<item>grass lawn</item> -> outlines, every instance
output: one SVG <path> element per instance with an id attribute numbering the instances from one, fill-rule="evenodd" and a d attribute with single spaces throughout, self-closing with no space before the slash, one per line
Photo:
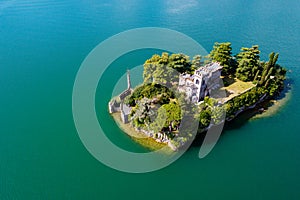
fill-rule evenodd
<path id="1" fill-rule="evenodd" d="M 249 90 L 255 86 L 256 85 L 251 82 L 244 82 L 238 79 L 234 78 L 235 79 L 225 80 L 225 81 L 231 84 L 226 87 L 225 87 L 221 89 L 226 90 L 227 94 L 227 97 L 222 100 L 225 102 L 233 98 L 234 97 L 239 95 Z"/>

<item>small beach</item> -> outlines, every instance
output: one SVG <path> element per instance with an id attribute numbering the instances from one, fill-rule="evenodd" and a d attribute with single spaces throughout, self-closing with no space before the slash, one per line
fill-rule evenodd
<path id="1" fill-rule="evenodd" d="M 292 89 L 290 88 L 285 88 L 282 92 L 282 94 L 277 98 L 273 100 L 268 101 L 264 103 L 263 102 L 264 111 L 260 113 L 258 113 L 251 118 L 251 120 L 255 120 L 257 119 L 271 117 L 277 114 L 281 109 L 285 107 L 291 98 L 292 96 Z"/>

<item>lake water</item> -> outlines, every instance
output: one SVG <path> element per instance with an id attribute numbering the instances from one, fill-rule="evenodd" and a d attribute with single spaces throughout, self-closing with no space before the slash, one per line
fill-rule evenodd
<path id="1" fill-rule="evenodd" d="M 299 70 L 300 56 L 300 4 L 297 0 L 279 1 L 239 0 L 217 1 L 190 0 L 138 1 L 133 0 L 89 1 L 28 0 L 26 1 L 0 0 L 0 114 L 0 199 L 234 199 L 300 199 L 300 126 L 298 121 L 300 114 Z M 216 40 L 221 42 L 228 41 L 232 42 L 234 53 L 238 52 L 240 47 L 260 44 L 261 58 L 266 59 L 271 51 L 280 52 L 279 63 L 289 69 L 288 77 L 292 82 L 291 99 L 276 114 L 271 117 L 248 121 L 242 124 L 235 124 L 225 130 L 213 151 L 203 159 L 198 158 L 199 147 L 193 147 L 173 164 L 161 170 L 144 174 L 129 174 L 113 170 L 105 166 L 92 157 L 81 143 L 75 128 L 72 115 L 72 92 L 75 76 L 83 60 L 94 47 L 107 38 L 122 31 L 140 27 L 162 27 L 177 30 L 193 38 L 209 51 Z M 104 98 L 96 98 L 98 115 L 105 118 L 106 129 L 110 131 L 109 139 L 123 148 L 135 151 L 145 151 L 121 132 L 107 113 L 107 102 L 111 96 L 113 87 L 126 69 L 140 64 L 155 51 L 149 50 L 130 54 L 119 59 L 113 65 L 120 66 L 118 73 L 109 68 L 106 73 L 106 85 L 99 85 L 108 95 Z"/>

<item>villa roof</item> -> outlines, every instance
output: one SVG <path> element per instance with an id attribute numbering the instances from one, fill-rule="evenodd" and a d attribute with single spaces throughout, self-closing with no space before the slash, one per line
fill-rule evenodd
<path id="1" fill-rule="evenodd" d="M 214 72 L 218 70 L 222 69 L 222 67 L 219 63 L 215 62 L 214 62 L 212 63 L 211 63 L 203 67 L 201 67 L 198 69 L 197 69 L 195 73 L 199 72 L 201 74 L 206 75 L 212 72 Z"/>

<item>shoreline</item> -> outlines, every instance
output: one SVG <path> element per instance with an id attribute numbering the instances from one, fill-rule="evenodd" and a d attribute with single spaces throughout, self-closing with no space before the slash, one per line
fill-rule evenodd
<path id="1" fill-rule="evenodd" d="M 263 97 L 257 102 L 253 105 L 242 109 L 237 112 L 234 117 L 230 119 L 226 119 L 226 123 L 229 124 L 234 120 L 236 120 L 240 114 L 242 114 L 252 110 L 255 114 L 250 117 L 249 120 L 256 120 L 261 118 L 265 118 L 274 116 L 277 112 L 285 106 L 291 97 L 291 92 L 290 88 L 285 88 L 282 92 L 278 97 L 274 99 L 270 99 L 266 96 Z M 156 151 L 161 149 L 167 147 L 165 151 L 170 153 L 175 152 L 167 144 L 158 142 L 153 138 L 147 136 L 143 133 L 138 131 L 129 124 L 124 124 L 121 119 L 121 115 L 120 112 L 110 114 L 120 129 L 135 142 L 147 149 L 151 151 Z M 256 110 L 258 105 L 262 105 L 260 107 L 265 110 L 260 114 L 258 110 Z M 206 132 L 208 128 L 204 129 L 197 134 Z"/>
<path id="2" fill-rule="evenodd" d="M 111 115 L 117 124 L 118 126 L 123 132 L 137 143 L 141 145 L 149 150 L 153 151 L 162 150 L 160 149 L 164 148 L 166 149 L 164 150 L 167 154 L 169 151 L 169 153 L 173 152 L 169 146 L 168 148 L 168 145 L 164 143 L 160 143 L 156 141 L 153 138 L 149 137 L 142 133 L 137 131 L 129 124 L 124 124 L 121 119 L 120 113 L 118 112 L 114 113 L 111 114 Z"/>
<path id="3" fill-rule="evenodd" d="M 291 88 L 287 88 L 281 92 L 283 93 L 281 94 L 277 97 L 278 98 L 272 99 L 266 102 L 262 102 L 263 105 L 261 106 L 265 109 L 262 113 L 258 113 L 251 118 L 250 120 L 256 120 L 258 119 L 271 117 L 275 115 L 282 109 L 283 109 L 290 100 L 292 96 L 292 93 Z M 285 96 L 282 96 L 283 95 Z"/>

